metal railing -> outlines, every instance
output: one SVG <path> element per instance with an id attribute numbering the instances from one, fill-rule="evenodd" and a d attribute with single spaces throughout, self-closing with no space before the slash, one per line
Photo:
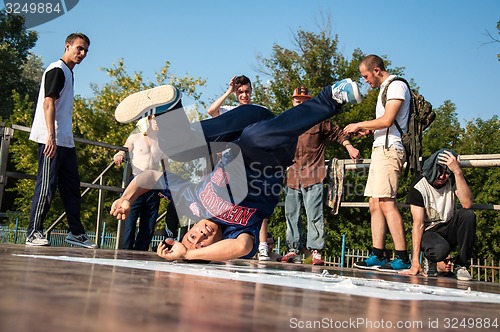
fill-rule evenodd
<path id="1" fill-rule="evenodd" d="M 95 234 L 95 243 L 99 244 L 101 241 L 101 231 L 103 227 L 103 223 L 104 191 L 108 191 L 121 193 L 129 182 L 131 177 L 131 169 L 129 161 L 128 149 L 122 146 L 118 146 L 75 137 L 74 141 L 78 143 L 87 144 L 102 147 L 108 149 L 125 151 L 125 159 L 122 182 L 122 187 L 106 186 L 104 181 L 106 173 L 114 166 L 114 162 L 110 163 L 91 183 L 80 182 L 80 186 L 86 189 L 82 192 L 81 197 L 83 197 L 92 189 L 98 190 L 97 212 Z M 1 128 L 0 149 L 0 212 L 2 207 L 3 195 L 9 178 L 20 179 L 30 179 L 35 180 L 37 176 L 28 174 L 7 170 L 10 142 L 16 131 L 26 132 L 29 133 L 31 128 L 14 124 L 6 128 L 4 123 L 0 123 Z M 66 213 L 64 212 L 46 229 L 45 234 L 50 238 L 50 234 L 63 219 Z M 123 233 L 123 222 L 119 219 L 117 234 Z M 121 236 L 118 236 L 115 247 L 115 249 L 120 248 Z M 6 217 L 5 212 L 1 216 Z"/>

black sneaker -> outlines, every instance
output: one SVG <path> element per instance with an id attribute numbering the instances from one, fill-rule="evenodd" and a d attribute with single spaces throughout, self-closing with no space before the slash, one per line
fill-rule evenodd
<path id="1" fill-rule="evenodd" d="M 436 262 L 432 262 L 428 260 L 427 263 L 428 264 L 427 273 L 426 273 L 428 277 L 436 277 L 438 272 L 437 271 L 437 264 Z"/>
<path id="2" fill-rule="evenodd" d="M 91 249 L 96 249 L 97 245 L 90 241 L 90 240 L 87 235 L 87 234 L 84 233 L 76 236 L 69 232 L 65 240 L 67 243 Z"/>

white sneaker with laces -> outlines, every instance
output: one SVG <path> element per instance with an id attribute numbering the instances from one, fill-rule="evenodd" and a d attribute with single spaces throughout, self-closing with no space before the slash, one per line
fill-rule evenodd
<path id="1" fill-rule="evenodd" d="M 67 243 L 91 249 L 96 249 L 97 245 L 90 241 L 90 240 L 87 235 L 87 234 L 84 233 L 77 236 L 73 235 L 70 231 L 65 240 Z"/>
<path id="2" fill-rule="evenodd" d="M 26 242 L 25 243 L 26 245 L 35 246 L 50 246 L 50 243 L 40 231 L 36 231 L 26 238 Z"/>
<path id="3" fill-rule="evenodd" d="M 259 248 L 258 259 L 260 261 L 269 261 L 270 259 L 269 255 L 269 251 L 268 246 L 260 246 L 259 244 Z"/>
<path id="4" fill-rule="evenodd" d="M 152 115 L 159 115 L 169 110 L 178 104 L 181 99 L 181 93 L 178 89 L 171 85 L 162 85 L 155 88 L 150 89 L 131 94 L 124 99 L 117 107 L 115 111 L 115 119 L 121 123 L 126 123 Z"/>
<path id="5" fill-rule="evenodd" d="M 336 82 L 332 87 L 332 96 L 333 100 L 342 105 L 347 103 L 356 104 L 360 103 L 362 101 L 362 97 L 359 91 L 358 85 L 349 78 Z"/>
<path id="6" fill-rule="evenodd" d="M 471 281 L 472 279 L 472 277 L 465 266 L 459 266 L 455 271 L 456 276 L 457 280 L 466 281 Z"/>

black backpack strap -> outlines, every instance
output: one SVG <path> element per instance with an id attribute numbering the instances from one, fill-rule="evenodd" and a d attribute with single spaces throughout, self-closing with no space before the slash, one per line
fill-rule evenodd
<path id="1" fill-rule="evenodd" d="M 398 120 L 394 120 L 394 124 L 398 130 L 401 135 L 403 135 L 403 132 L 398 122 L 396 121 Z M 388 128 L 387 128 L 385 144 L 386 149 L 390 148 L 388 146 L 388 135 L 390 127 Z"/>
<path id="2" fill-rule="evenodd" d="M 382 103 L 384 107 L 384 109 L 387 101 L 387 91 L 389 86 L 392 82 L 397 80 L 402 81 L 407 85 L 410 90 L 410 88 L 409 83 L 403 78 L 396 76 L 388 82 L 384 89 L 382 93 L 381 100 Z M 400 134 L 403 135 L 403 132 L 400 126 L 396 120 L 394 120 L 394 123 Z M 387 149 L 389 148 L 388 143 L 388 135 L 390 127 L 387 129 L 385 143 L 385 148 Z"/>

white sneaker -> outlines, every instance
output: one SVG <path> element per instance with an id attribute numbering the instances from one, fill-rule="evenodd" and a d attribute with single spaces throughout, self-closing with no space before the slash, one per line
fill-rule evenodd
<path id="1" fill-rule="evenodd" d="M 50 243 L 40 231 L 36 231 L 26 238 L 26 242 L 25 243 L 26 245 L 35 246 L 50 246 Z"/>
<path id="2" fill-rule="evenodd" d="M 261 261 L 269 261 L 270 259 L 269 255 L 268 248 L 267 246 L 259 246 L 258 260 Z"/>
<path id="3" fill-rule="evenodd" d="M 465 281 L 471 281 L 472 279 L 472 277 L 465 266 L 459 266 L 455 271 L 456 277 L 458 280 Z"/>
<path id="4" fill-rule="evenodd" d="M 179 103 L 181 99 L 181 92 L 176 88 L 170 85 L 162 85 L 155 88 L 134 93 L 126 97 L 117 107 L 115 111 L 115 117 L 118 122 L 123 123 L 127 123 L 145 117 L 152 115 L 159 115 L 171 109 Z"/>
<path id="5" fill-rule="evenodd" d="M 322 257 L 320 251 L 316 250 L 313 250 L 312 255 L 312 265 L 324 265 L 324 260 L 323 262 Z"/>
<path id="6" fill-rule="evenodd" d="M 84 233 L 77 236 L 73 235 L 70 231 L 65 240 L 67 243 L 83 247 L 92 249 L 96 249 L 97 245 L 91 242 L 87 235 L 87 234 Z"/>
<path id="7" fill-rule="evenodd" d="M 332 87 L 332 96 L 333 100 L 342 105 L 347 103 L 356 104 L 360 103 L 362 101 L 362 97 L 359 91 L 358 85 L 349 78 L 336 82 Z"/>

